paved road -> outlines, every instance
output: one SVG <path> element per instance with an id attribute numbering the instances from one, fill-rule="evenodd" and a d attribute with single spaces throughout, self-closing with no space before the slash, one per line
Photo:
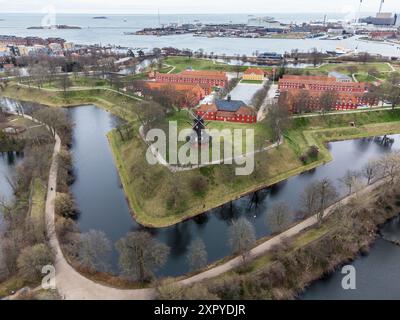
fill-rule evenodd
<path id="1" fill-rule="evenodd" d="M 251 104 L 252 97 L 253 97 L 256 92 L 262 88 L 264 83 L 244 83 L 240 82 L 230 93 L 232 100 L 240 100 L 247 104 Z"/>
<path id="2" fill-rule="evenodd" d="M 267 107 L 277 100 L 275 97 L 276 93 L 277 88 L 278 90 L 278 85 L 276 84 L 271 84 L 271 85 L 266 98 L 264 102 L 260 108 L 257 114 L 257 120 L 258 122 L 263 120 L 264 119 L 265 119 L 267 112 Z"/>

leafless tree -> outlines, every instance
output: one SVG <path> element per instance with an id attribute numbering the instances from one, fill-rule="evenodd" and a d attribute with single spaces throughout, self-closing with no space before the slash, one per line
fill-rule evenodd
<path id="1" fill-rule="evenodd" d="M 44 244 L 38 244 L 33 246 L 24 248 L 18 258 L 18 268 L 23 278 L 30 281 L 34 281 L 40 279 L 42 275 L 42 269 L 43 267 L 52 263 L 52 257 L 50 249 Z"/>
<path id="2" fill-rule="evenodd" d="M 400 153 L 398 152 L 394 152 L 388 154 L 381 158 L 379 162 L 384 176 L 388 176 L 390 179 L 390 183 L 393 184 L 395 180 L 399 177 L 400 173 Z"/>
<path id="3" fill-rule="evenodd" d="M 306 187 L 304 191 L 301 196 L 301 204 L 304 211 L 309 215 L 316 215 L 319 225 L 323 222 L 324 214 L 325 209 L 337 199 L 338 194 L 332 182 L 328 178 L 324 178 L 313 183 Z"/>
<path id="4" fill-rule="evenodd" d="M 377 177 L 379 173 L 379 162 L 375 160 L 370 160 L 362 167 L 361 171 L 361 175 L 367 180 L 367 185 L 369 185 L 373 179 Z"/>
<path id="5" fill-rule="evenodd" d="M 302 90 L 294 97 L 293 108 L 296 113 L 301 113 L 309 111 L 310 95 L 308 90 Z"/>
<path id="6" fill-rule="evenodd" d="M 290 224 L 292 221 L 292 214 L 290 208 L 286 203 L 282 202 L 281 202 L 274 205 L 271 210 L 267 215 L 266 221 L 267 225 L 273 233 L 280 232 L 287 228 Z"/>
<path id="7" fill-rule="evenodd" d="M 232 222 L 232 224 L 229 228 L 229 241 L 233 252 L 237 254 L 241 254 L 243 259 L 246 260 L 250 250 L 254 244 L 256 239 L 255 230 L 253 225 L 246 218 L 242 217 Z"/>
<path id="8" fill-rule="evenodd" d="M 354 186 L 355 187 L 357 185 L 359 176 L 359 172 L 351 170 L 347 170 L 344 176 L 338 180 L 342 183 L 342 184 L 348 188 L 348 192 L 349 196 L 352 192 Z"/>
<path id="9" fill-rule="evenodd" d="M 207 265 L 208 255 L 205 246 L 204 242 L 199 238 L 191 242 L 191 244 L 188 249 L 187 259 L 189 266 L 190 270 L 193 271 L 200 269 L 206 266 Z"/>
<path id="10" fill-rule="evenodd" d="M 86 233 L 80 234 L 79 238 L 78 249 L 78 253 L 77 258 L 81 266 L 92 271 L 97 271 L 104 272 L 108 270 L 108 263 L 109 255 L 111 251 L 111 246 L 110 242 L 106 236 L 104 232 L 94 230 L 90 230 L 90 231 Z"/>
<path id="11" fill-rule="evenodd" d="M 334 109 L 337 103 L 339 96 L 337 91 L 329 90 L 327 90 L 322 93 L 319 98 L 319 102 L 322 113 L 324 114 L 328 111 L 330 111 Z"/>
<path id="12" fill-rule="evenodd" d="M 70 79 L 68 74 L 62 74 L 60 78 L 60 83 L 63 90 L 64 97 L 66 97 L 68 92 L 68 89 L 71 87 L 72 83 Z"/>
<path id="13" fill-rule="evenodd" d="M 125 237 L 121 239 L 116 243 L 116 247 L 120 255 L 119 262 L 123 275 L 128 278 L 141 281 L 146 281 L 150 280 L 155 270 L 166 262 L 169 252 L 169 248 L 164 244 L 159 242 L 151 236 L 148 232 L 142 231 L 128 233 Z"/>
<path id="14" fill-rule="evenodd" d="M 268 123 L 272 130 L 273 140 L 280 143 L 284 132 L 286 130 L 290 127 L 289 107 L 287 103 L 287 100 L 282 97 L 278 103 L 272 104 L 269 108 L 268 119 Z"/>
<path id="15" fill-rule="evenodd" d="M 393 105 L 392 106 L 392 110 L 393 109 L 399 104 L 400 104 L 400 73 L 396 72 L 394 73 L 390 73 L 387 80 L 384 83 L 380 88 L 380 95 L 383 100 L 388 102 Z"/>

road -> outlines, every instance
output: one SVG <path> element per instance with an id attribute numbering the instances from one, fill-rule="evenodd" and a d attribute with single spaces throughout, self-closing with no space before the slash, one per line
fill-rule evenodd
<path id="1" fill-rule="evenodd" d="M 258 122 L 263 120 L 264 119 L 265 119 L 267 112 L 267 107 L 273 103 L 276 99 L 275 97 L 278 86 L 277 84 L 273 84 L 271 85 L 266 98 L 264 102 L 260 108 L 257 114 L 257 120 Z"/>

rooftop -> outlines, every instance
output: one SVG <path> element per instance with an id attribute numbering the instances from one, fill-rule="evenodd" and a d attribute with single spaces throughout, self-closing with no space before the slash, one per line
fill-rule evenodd
<path id="1" fill-rule="evenodd" d="M 216 105 L 218 110 L 220 111 L 224 111 L 235 112 L 241 107 L 246 105 L 243 101 L 239 100 L 230 100 L 229 98 L 226 100 L 215 100 L 215 105 Z"/>

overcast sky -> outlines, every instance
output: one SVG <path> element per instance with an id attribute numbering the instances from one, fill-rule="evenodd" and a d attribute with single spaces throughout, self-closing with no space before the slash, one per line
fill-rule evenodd
<path id="1" fill-rule="evenodd" d="M 0 0 L 1 12 L 36 12 L 41 13 L 46 6 L 52 5 L 60 13 L 116 13 L 133 14 L 146 13 L 155 14 L 159 9 L 161 13 L 251 13 L 316 12 L 331 12 L 344 13 L 353 10 L 358 10 L 360 0 L 218 0 L 114 0 L 4 0 Z M 362 11 L 367 12 L 374 12 L 378 11 L 380 0 L 363 0 Z M 400 0 L 385 0 L 384 11 L 400 11 Z"/>

